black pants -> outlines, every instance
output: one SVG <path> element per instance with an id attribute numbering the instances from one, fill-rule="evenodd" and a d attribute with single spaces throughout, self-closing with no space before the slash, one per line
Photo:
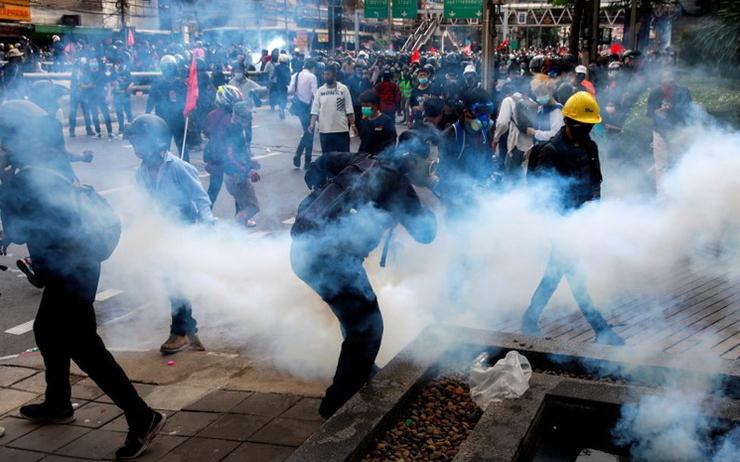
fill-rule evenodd
<path id="1" fill-rule="evenodd" d="M 99 116 L 98 112 L 102 113 L 107 131 L 109 134 L 113 133 L 112 123 L 108 107 L 105 101 L 105 96 L 91 93 L 89 101 L 90 110 L 94 127 L 97 134 L 101 133 Z"/>
<path id="2" fill-rule="evenodd" d="M 338 132 L 336 133 L 320 133 L 320 139 L 322 154 L 326 154 L 332 152 L 350 152 L 350 139 L 349 132 Z"/>
<path id="3" fill-rule="evenodd" d="M 291 252 L 291 263 L 296 275 L 309 285 L 329 306 L 339 321 L 344 338 L 335 374 L 331 386 L 327 388 L 320 410 L 321 414 L 325 416 L 331 415 L 353 396 L 371 377 L 383 335 L 383 322 L 376 297 L 363 266 L 363 258 L 351 255 L 328 255 L 315 252 L 311 247 L 311 242 L 293 241 Z"/>
<path id="4" fill-rule="evenodd" d="M 303 155 L 305 164 L 310 164 L 312 158 L 314 139 L 314 134 L 307 131 L 310 124 L 311 117 L 310 110 L 306 110 L 301 112 L 298 116 L 303 129 L 303 134 L 296 151 L 294 158 L 300 159 Z"/>
<path id="5" fill-rule="evenodd" d="M 69 106 L 70 110 L 68 119 L 69 125 L 69 132 L 74 134 L 77 123 L 77 116 L 78 106 L 82 111 L 87 134 L 93 134 L 90 117 L 90 112 L 87 99 L 84 95 L 74 90 L 70 95 L 70 104 Z"/>
<path id="6" fill-rule="evenodd" d="M 124 130 L 125 122 L 131 123 L 133 119 L 132 107 L 131 104 L 131 99 L 130 95 L 126 94 L 127 95 L 114 95 L 114 103 L 117 119 L 119 131 L 122 134 Z M 126 119 L 123 119 L 125 115 Z"/>
<path id="7" fill-rule="evenodd" d="M 97 333 L 95 312 L 93 306 L 100 274 L 100 263 L 91 263 L 63 274 L 37 267 L 38 275 L 46 285 L 34 324 L 34 332 L 37 345 L 44 360 L 46 383 L 45 401 L 53 408 L 69 409 L 71 399 L 70 370 L 70 360 L 73 360 L 124 412 L 130 428 L 140 428 L 146 425 L 147 419 L 151 419 L 152 411 L 140 397 L 125 373 L 108 350 Z"/>

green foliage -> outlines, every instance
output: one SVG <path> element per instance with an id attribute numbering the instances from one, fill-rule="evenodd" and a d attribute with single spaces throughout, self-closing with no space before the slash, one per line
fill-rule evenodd
<path id="1" fill-rule="evenodd" d="M 736 75 L 740 70 L 740 2 L 728 2 L 728 4 L 715 15 L 706 18 L 699 29 L 681 35 L 681 58 L 690 65 L 704 65 L 715 68 L 724 76 Z"/>

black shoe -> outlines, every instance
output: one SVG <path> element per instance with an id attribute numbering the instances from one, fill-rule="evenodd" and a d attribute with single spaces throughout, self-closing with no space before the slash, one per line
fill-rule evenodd
<path id="1" fill-rule="evenodd" d="M 69 133 L 69 137 L 71 138 L 75 138 L 76 136 L 76 135 L 74 131 L 70 131 Z"/>
<path id="2" fill-rule="evenodd" d="M 166 415 L 160 412 L 155 411 L 152 419 L 147 429 L 140 433 L 130 429 L 123 446 L 117 450 L 115 454 L 117 459 L 133 459 L 137 457 L 144 451 L 154 438 L 162 429 L 166 421 Z"/>
<path id="3" fill-rule="evenodd" d="M 101 132 L 100 134 L 99 132 L 95 134 L 94 137 L 98 139 L 102 138 Z"/>
<path id="4" fill-rule="evenodd" d="M 43 288 L 44 284 L 39 281 L 34 272 L 30 258 L 27 257 L 23 259 L 17 260 L 16 264 L 19 270 L 25 274 L 29 282 L 34 286 L 38 288 Z"/>
<path id="5" fill-rule="evenodd" d="M 44 402 L 44 403 L 26 405 L 21 407 L 19 411 L 21 417 L 34 423 L 42 423 L 65 424 L 75 421 L 74 410 L 71 406 L 61 411 L 52 408 Z"/>
<path id="6" fill-rule="evenodd" d="M 87 130 L 86 134 L 88 135 L 86 136 L 94 136 L 95 134 L 96 133 L 91 130 Z"/>
<path id="7" fill-rule="evenodd" d="M 300 155 L 296 156 L 294 156 L 293 160 L 293 164 L 296 168 L 300 168 L 301 163 L 300 159 Z"/>

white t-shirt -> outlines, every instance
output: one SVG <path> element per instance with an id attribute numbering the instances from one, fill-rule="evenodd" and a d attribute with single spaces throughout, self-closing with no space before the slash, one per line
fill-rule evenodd
<path id="1" fill-rule="evenodd" d="M 350 92 L 344 84 L 337 82 L 335 88 L 328 88 L 325 84 L 317 89 L 310 113 L 318 116 L 318 129 L 319 133 L 334 133 L 349 132 L 349 127 L 348 116 L 354 114 Z"/>

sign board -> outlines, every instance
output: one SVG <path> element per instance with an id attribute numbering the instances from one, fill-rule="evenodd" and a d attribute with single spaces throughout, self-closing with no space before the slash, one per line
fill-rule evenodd
<path id="1" fill-rule="evenodd" d="M 296 30 L 295 46 L 302 51 L 306 51 L 308 48 L 308 34 L 306 29 Z"/>
<path id="2" fill-rule="evenodd" d="M 329 34 L 327 33 L 317 33 L 317 41 L 320 43 L 329 43 Z"/>
<path id="3" fill-rule="evenodd" d="M 517 24 L 524 25 L 522 24 L 527 24 L 527 13 L 525 12 L 519 12 L 517 16 Z"/>
<path id="4" fill-rule="evenodd" d="M 29 0 L 2 0 L 0 3 L 0 20 L 27 21 L 31 21 L 31 14 Z"/>
<path id="5" fill-rule="evenodd" d="M 444 11 L 443 16 L 447 19 L 481 19 L 483 12 L 483 0 L 444 0 Z"/>
<path id="6" fill-rule="evenodd" d="M 367 19 L 387 19 L 388 17 L 389 0 L 364 0 L 364 17 Z"/>
<path id="7" fill-rule="evenodd" d="M 412 19 L 417 18 L 417 0 L 392 0 L 392 18 L 408 19 Z"/>

